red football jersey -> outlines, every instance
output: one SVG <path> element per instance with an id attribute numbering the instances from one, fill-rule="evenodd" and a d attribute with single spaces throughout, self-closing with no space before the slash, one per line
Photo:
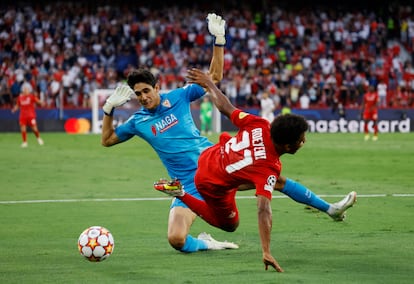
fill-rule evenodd
<path id="1" fill-rule="evenodd" d="M 23 118 L 34 118 L 36 117 L 35 106 L 38 99 L 34 94 L 29 94 L 25 95 L 19 95 L 17 99 L 17 103 L 20 109 L 20 117 Z"/>
<path id="2" fill-rule="evenodd" d="M 364 96 L 363 101 L 364 99 L 364 110 L 370 112 L 371 112 L 377 108 L 377 105 L 379 101 L 379 97 L 377 92 L 367 92 Z"/>
<path id="3" fill-rule="evenodd" d="M 205 150 L 200 156 L 196 180 L 196 187 L 208 188 L 212 191 L 215 191 L 214 195 L 221 196 L 220 192 L 236 188 L 242 184 L 254 184 L 256 188 L 256 195 L 262 195 L 270 199 L 277 179 L 280 175 L 281 169 L 281 163 L 279 159 L 279 155 L 274 148 L 270 133 L 270 125 L 268 121 L 260 117 L 237 110 L 232 113 L 231 118 L 232 123 L 240 129 L 234 137 L 224 132 L 220 137 L 219 143 Z"/>

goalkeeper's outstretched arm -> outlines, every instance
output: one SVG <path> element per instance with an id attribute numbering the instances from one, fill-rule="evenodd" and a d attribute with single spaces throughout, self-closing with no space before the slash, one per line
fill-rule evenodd
<path id="1" fill-rule="evenodd" d="M 214 83 L 216 84 L 220 82 L 223 78 L 224 57 L 224 47 L 214 46 L 213 52 L 213 56 L 211 62 L 209 70 L 209 72 L 212 77 Z"/>
<path id="2" fill-rule="evenodd" d="M 102 126 L 101 140 L 101 144 L 106 147 L 109 147 L 116 144 L 120 143 L 120 139 L 119 141 L 117 134 L 116 136 L 115 130 L 113 126 L 113 116 L 108 115 L 104 114 Z"/>
<path id="3" fill-rule="evenodd" d="M 134 93 L 134 91 L 127 85 L 122 84 L 116 88 L 114 92 L 106 101 L 103 107 L 104 114 L 103 121 L 101 139 L 101 144 L 106 147 L 114 145 L 121 142 L 117 136 L 114 129 L 113 124 L 113 115 L 115 108 L 124 104 L 129 101 Z"/>
<path id="4" fill-rule="evenodd" d="M 214 83 L 216 84 L 220 82 L 223 78 L 224 56 L 224 47 L 226 42 L 225 37 L 225 20 L 220 16 L 213 13 L 209 13 L 207 17 L 208 25 L 208 29 L 210 33 L 214 38 L 213 54 L 209 69 L 209 72 L 212 77 Z"/>

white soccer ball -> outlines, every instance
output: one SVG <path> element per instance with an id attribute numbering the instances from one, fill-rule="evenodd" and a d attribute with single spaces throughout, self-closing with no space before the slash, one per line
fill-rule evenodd
<path id="1" fill-rule="evenodd" d="M 90 261 L 95 262 L 99 262 L 104 260 L 108 258 L 112 253 L 114 249 L 114 239 L 111 233 L 108 229 L 100 226 L 92 226 L 83 231 L 80 235 L 78 241 L 78 249 L 81 255 Z"/>

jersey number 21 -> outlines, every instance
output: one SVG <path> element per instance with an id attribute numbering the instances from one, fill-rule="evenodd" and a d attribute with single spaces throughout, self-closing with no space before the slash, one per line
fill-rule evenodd
<path id="1" fill-rule="evenodd" d="M 226 166 L 226 172 L 230 174 L 243 168 L 252 164 L 253 164 L 252 152 L 248 149 L 250 145 L 250 139 L 249 132 L 245 131 L 243 131 L 242 136 L 242 140 L 238 142 L 236 137 L 232 137 L 226 144 L 225 147 L 225 151 L 228 155 L 231 151 L 235 152 L 239 152 L 243 151 L 243 159 L 234 162 Z M 232 154 L 230 157 L 234 157 Z"/>

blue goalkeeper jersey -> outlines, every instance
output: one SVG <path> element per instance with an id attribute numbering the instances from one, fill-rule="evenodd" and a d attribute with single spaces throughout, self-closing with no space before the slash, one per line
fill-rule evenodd
<path id="1" fill-rule="evenodd" d="M 202 137 L 194 122 L 191 112 L 190 103 L 202 97 L 205 93 L 204 89 L 200 86 L 196 84 L 189 84 L 184 87 L 176 89 L 167 93 L 161 94 L 160 105 L 154 110 L 150 110 L 142 108 L 136 112 L 124 123 L 115 129 L 115 133 L 121 141 L 125 141 L 136 135 L 148 142 L 156 152 L 164 165 L 171 178 L 178 178 L 185 185 L 194 187 L 193 180 L 200 154 L 204 150 L 213 144 L 206 137 Z"/>

